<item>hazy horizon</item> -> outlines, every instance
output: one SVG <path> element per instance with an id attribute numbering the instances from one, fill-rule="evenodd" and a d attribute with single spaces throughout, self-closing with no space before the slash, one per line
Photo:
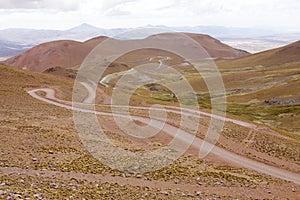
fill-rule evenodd
<path id="1" fill-rule="evenodd" d="M 94 24 L 86 22 L 85 22 L 77 24 L 71 27 L 68 26 L 59 28 L 53 28 L 33 27 L 14 27 L 0 28 L 1 32 L 2 30 L 11 29 L 22 29 L 43 30 L 53 30 L 64 31 L 72 29 L 83 26 L 89 26 L 101 29 L 109 30 L 114 29 L 130 29 L 145 28 L 150 27 L 148 28 L 154 27 L 154 28 L 158 27 L 175 28 L 181 28 L 179 29 L 186 28 L 187 31 L 190 28 L 204 27 L 211 28 L 224 28 L 228 29 L 255 30 L 266 31 L 264 32 L 270 31 L 270 33 L 293 33 L 300 32 L 300 30 L 298 31 L 289 30 L 285 30 L 273 28 L 253 27 L 245 27 L 231 26 L 211 25 L 200 25 L 202 24 L 192 26 L 188 25 L 184 26 L 176 26 L 161 24 L 147 24 L 139 26 L 126 27 L 119 26 L 121 27 L 106 27 L 98 26 Z"/>

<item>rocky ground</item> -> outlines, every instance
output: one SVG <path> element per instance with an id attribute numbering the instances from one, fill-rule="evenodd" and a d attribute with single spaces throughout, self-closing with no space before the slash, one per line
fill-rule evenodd
<path id="1" fill-rule="evenodd" d="M 201 159 L 194 155 L 195 151 L 191 149 L 172 164 L 157 171 L 141 174 L 137 174 L 129 172 L 123 172 L 109 168 L 94 158 L 84 147 L 73 124 L 72 112 L 62 108 L 34 99 L 28 95 L 25 89 L 30 88 L 51 87 L 59 91 L 58 97 L 67 99 L 66 95 L 70 94 L 70 88 L 72 88 L 72 82 L 63 78 L 54 78 L 50 75 L 36 74 L 29 72 L 0 66 L 0 83 L 1 87 L 0 104 L 0 199 L 296 199 L 300 198 L 299 186 L 289 182 L 281 180 L 227 163 L 212 156 Z M 298 156 L 292 153 L 293 149 L 297 150 L 297 146 L 291 146 L 290 139 L 286 143 L 288 151 L 284 153 L 290 156 L 284 162 L 288 163 L 287 166 L 298 165 Z M 243 142 L 242 132 L 235 132 L 229 131 L 223 136 L 236 144 Z M 121 146 L 125 139 L 113 128 L 109 128 L 110 136 Z M 273 145 L 269 144 L 270 152 L 261 152 L 267 154 L 273 158 L 281 158 L 281 155 L 272 150 L 278 146 L 272 141 Z M 142 148 L 130 149 L 130 145 L 139 142 L 126 138 L 129 150 L 142 152 Z M 159 146 L 158 141 L 149 141 L 149 146 Z M 111 127 L 111 121 L 107 118 L 104 126 Z M 259 152 L 259 147 L 265 144 L 257 144 L 255 140 L 254 146 Z M 228 124 L 227 131 L 236 128 Z M 270 141 L 267 136 L 263 141 Z M 276 138 L 275 142 L 283 139 Z M 226 145 L 222 141 L 219 145 Z M 253 149 L 250 144 L 248 149 Z M 277 166 L 277 162 L 272 163 Z"/>

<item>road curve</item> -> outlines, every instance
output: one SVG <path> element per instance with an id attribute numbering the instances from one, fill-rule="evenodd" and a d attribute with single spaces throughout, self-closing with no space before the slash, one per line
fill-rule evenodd
<path id="1" fill-rule="evenodd" d="M 243 167 L 278 178 L 296 183 L 296 184 L 300 185 L 300 175 L 297 173 L 265 164 L 237 154 L 216 146 L 214 146 L 210 152 L 212 154 L 230 163 L 234 164 L 238 166 Z M 72 102 L 64 101 L 56 98 L 54 89 L 47 88 L 41 88 L 28 91 L 28 94 L 37 99 L 53 105 L 59 106 L 70 110 L 74 110 L 87 113 L 90 113 L 107 116 L 116 116 L 116 114 L 91 110 L 76 107 Z M 189 133 L 176 127 L 158 120 L 152 119 L 152 123 L 150 124 L 153 128 L 160 129 L 163 127 L 162 131 L 174 137 L 184 143 L 190 143 L 191 139 L 194 139 L 192 145 L 192 146 L 200 149 L 203 143 L 202 139 L 193 136 Z M 148 124 L 149 120 L 148 118 L 137 116 L 129 116 L 121 114 L 117 114 L 119 118 L 120 117 L 129 118 Z M 36 93 L 41 91 L 45 92 L 47 96 L 41 96 Z M 205 148 L 210 150 L 212 146 L 209 145 Z M 89 95 L 86 99 L 90 99 Z M 176 134 L 178 130 L 179 134 Z"/>

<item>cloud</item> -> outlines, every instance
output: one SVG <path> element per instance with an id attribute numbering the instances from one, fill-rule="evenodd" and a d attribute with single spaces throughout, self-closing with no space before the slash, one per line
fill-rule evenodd
<path id="1" fill-rule="evenodd" d="M 110 10 L 106 12 L 105 15 L 108 16 L 127 16 L 131 14 L 131 12 L 122 10 L 123 9 L 116 8 L 112 8 L 114 9 L 108 9 Z"/>
<path id="2" fill-rule="evenodd" d="M 55 10 L 62 11 L 68 11 L 77 10 L 79 9 L 81 4 L 85 2 L 87 0 L 62 0 L 20 0 L 1 0 L 0 3 L 0 9 L 5 10 L 3 9 L 9 10 L 28 9 L 32 10 L 39 9 Z"/>
<path id="3" fill-rule="evenodd" d="M 101 4 L 101 8 L 104 10 L 116 9 L 114 8 L 118 7 L 122 7 L 122 6 L 132 2 L 135 3 L 139 1 L 137 0 L 109 0 L 111 1 L 105 0 L 101 0 L 96 2 L 100 2 L 98 3 Z"/>
<path id="4" fill-rule="evenodd" d="M 284 28 L 300 30 L 300 20 L 294 20 L 300 18 L 300 0 L 263 0 L 246 0 L 242 1 L 238 0 L 141 0 L 0 0 L 0 28 L 13 27 L 25 27 L 29 26 L 36 27 L 61 28 L 75 26 L 81 23 L 89 23 L 97 26 L 106 28 L 119 27 L 131 27 L 144 26 L 150 24 L 154 25 L 185 26 L 212 25 L 236 27 L 266 27 L 284 29 Z"/>
<path id="5" fill-rule="evenodd" d="M 138 0 L 113 0 L 109 1 L 106 0 L 102 1 L 101 8 L 102 12 L 107 16 L 124 16 L 129 15 L 132 13 L 128 10 L 124 9 L 125 8 L 127 4 L 134 3 L 138 2 L 136 1 Z"/>

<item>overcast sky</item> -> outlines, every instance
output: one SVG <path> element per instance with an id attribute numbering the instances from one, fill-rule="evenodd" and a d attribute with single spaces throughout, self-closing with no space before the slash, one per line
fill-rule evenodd
<path id="1" fill-rule="evenodd" d="M 32 28 L 67 29 L 78 25 L 82 23 L 88 23 L 92 25 L 105 28 L 122 27 L 136 27 L 148 25 L 188 26 L 207 25 L 213 25 L 233 27 L 248 27 L 265 28 L 286 29 L 290 31 L 300 31 L 300 0 L 0 0 L 0 29 L 15 27 L 22 28 Z"/>

